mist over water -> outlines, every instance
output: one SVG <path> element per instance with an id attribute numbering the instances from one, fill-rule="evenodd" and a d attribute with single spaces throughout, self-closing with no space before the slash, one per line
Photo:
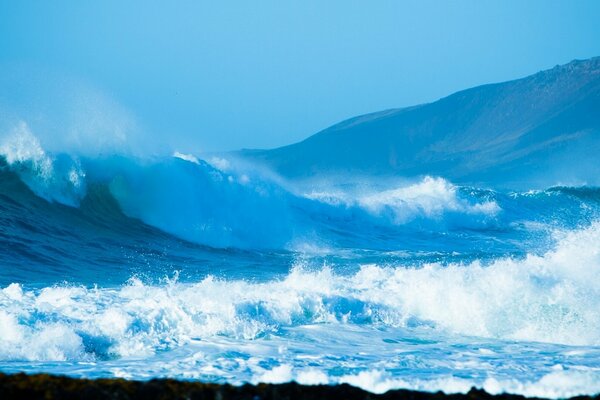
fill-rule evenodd
<path id="1" fill-rule="evenodd" d="M 40 371 L 90 377 L 115 376 L 144 379 L 161 376 L 235 383 L 297 381 L 310 384 L 346 382 L 377 392 L 399 387 L 464 392 L 474 385 L 495 393 L 507 391 L 540 396 L 560 397 L 599 391 L 600 293 L 596 283 L 600 277 L 600 189 L 589 187 L 560 187 L 514 192 L 456 185 L 440 176 L 368 180 L 363 178 L 291 181 L 238 158 L 184 153 L 132 155 L 129 151 L 50 151 L 26 123 L 17 123 L 0 140 L 0 366 L 3 371 Z"/>

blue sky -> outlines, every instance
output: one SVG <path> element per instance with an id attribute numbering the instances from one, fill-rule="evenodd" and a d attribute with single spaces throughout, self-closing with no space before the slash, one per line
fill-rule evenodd
<path id="1" fill-rule="evenodd" d="M 460 89 L 486 83 L 513 79 L 575 59 L 600 55 L 600 1 L 499 1 L 262 1 L 252 2 L 52 1 L 2 1 L 0 10 L 0 117 L 25 119 L 33 128 L 61 134 L 63 128 L 74 124 L 99 136 L 116 127 L 97 120 L 120 121 L 118 129 L 135 130 L 147 139 L 175 149 L 195 152 L 247 148 L 268 148 L 295 142 L 343 119 L 368 112 L 432 101 Z"/>

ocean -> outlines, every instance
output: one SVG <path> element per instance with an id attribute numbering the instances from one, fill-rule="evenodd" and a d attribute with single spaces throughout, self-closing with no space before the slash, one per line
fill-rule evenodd
<path id="1" fill-rule="evenodd" d="M 46 152 L 34 135 L 25 132 L 0 145 L 0 372 L 44 372 L 79 377 L 172 378 L 236 384 L 295 381 L 306 384 L 348 383 L 378 393 L 395 388 L 466 393 L 473 385 L 493 393 L 508 392 L 547 397 L 561 397 L 600 392 L 600 188 L 560 186 L 515 191 L 476 185 L 459 185 L 439 176 L 369 178 L 357 176 L 289 181 L 258 167 L 217 156 L 201 160 L 186 154 L 145 157 L 122 154 L 90 156 Z"/>

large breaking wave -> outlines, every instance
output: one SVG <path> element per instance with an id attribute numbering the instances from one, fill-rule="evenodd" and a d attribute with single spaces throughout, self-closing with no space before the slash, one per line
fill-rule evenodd
<path id="1" fill-rule="evenodd" d="M 471 195 L 440 178 L 425 177 L 420 181 L 395 188 L 346 187 L 327 192 L 315 184 L 296 187 L 253 168 L 235 168 L 226 160 L 211 158 L 208 162 L 178 153 L 171 157 L 141 159 L 122 156 L 109 156 L 98 158 L 78 157 L 66 154 L 51 155 L 44 151 L 36 137 L 24 125 L 0 146 L 0 156 L 4 157 L 5 173 L 15 174 L 37 195 L 49 201 L 77 208 L 92 187 L 102 186 L 117 203 L 123 213 L 186 240 L 214 247 L 259 248 L 286 248 L 314 233 L 315 221 L 333 221 L 351 229 L 350 224 L 366 224 L 370 226 L 395 226 L 419 223 L 481 225 L 492 221 L 501 210 L 496 202 L 485 195 Z"/>

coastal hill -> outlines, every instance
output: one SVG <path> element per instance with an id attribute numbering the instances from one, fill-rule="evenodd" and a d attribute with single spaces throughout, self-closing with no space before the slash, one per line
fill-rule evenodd
<path id="1" fill-rule="evenodd" d="M 386 110 L 349 119 L 328 128 L 298 143 L 270 150 L 243 150 L 237 154 L 265 165 L 287 178 L 306 178 L 317 175 L 351 174 L 411 177 L 425 175 L 442 176 L 458 183 L 500 186 L 544 186 L 562 184 L 600 184 L 600 56 L 586 60 L 578 60 L 517 80 L 480 86 L 455 93 L 432 103 L 405 108 Z"/>

